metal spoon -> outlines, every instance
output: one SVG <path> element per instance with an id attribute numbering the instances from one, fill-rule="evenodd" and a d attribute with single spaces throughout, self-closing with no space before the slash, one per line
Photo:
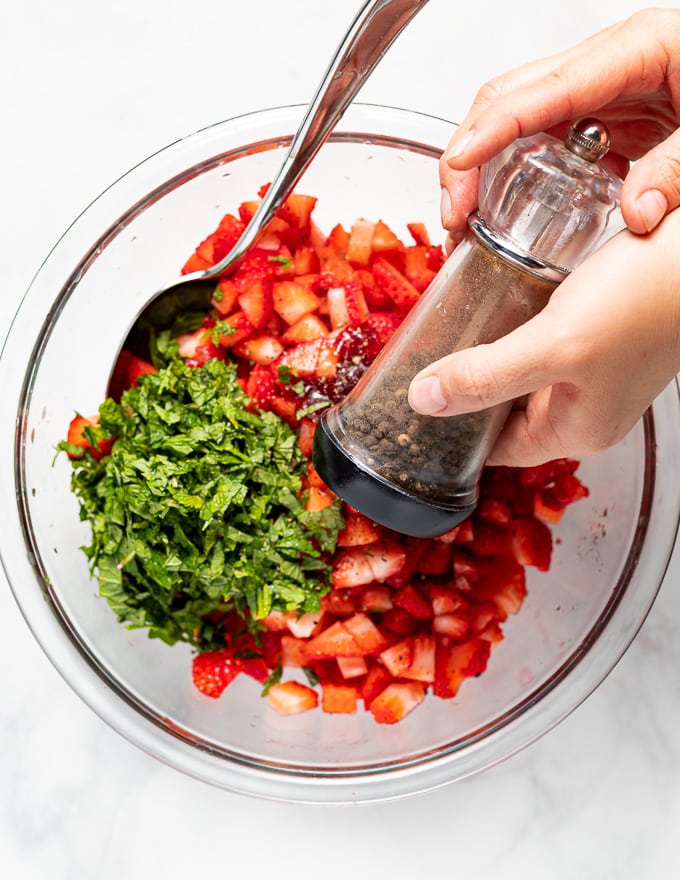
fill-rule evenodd
<path id="1" fill-rule="evenodd" d="M 155 293 L 135 321 L 123 347 L 131 351 L 146 347 L 149 329 L 169 326 L 180 312 L 207 310 L 214 286 L 203 283 L 214 279 L 236 264 L 256 242 L 261 232 L 290 193 L 361 87 L 396 38 L 428 0 L 367 0 L 344 35 L 292 141 L 288 153 L 257 210 L 234 247 L 222 260 L 210 268 L 186 275 Z"/>

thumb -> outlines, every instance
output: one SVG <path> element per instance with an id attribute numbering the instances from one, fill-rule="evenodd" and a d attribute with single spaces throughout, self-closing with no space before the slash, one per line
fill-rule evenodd
<path id="1" fill-rule="evenodd" d="M 492 343 L 480 345 L 450 354 L 429 365 L 414 377 L 409 388 L 409 403 L 416 412 L 425 415 L 447 416 L 476 411 L 514 399 L 552 384 L 564 378 L 564 370 L 560 371 L 554 337 L 554 329 L 547 324 L 542 312 L 507 335 Z"/>
<path id="2" fill-rule="evenodd" d="M 680 205 L 680 128 L 660 144 L 649 151 L 633 165 L 624 182 L 621 194 L 621 208 L 624 220 L 631 232 L 642 234 L 649 232 L 656 227 L 665 215 Z"/>

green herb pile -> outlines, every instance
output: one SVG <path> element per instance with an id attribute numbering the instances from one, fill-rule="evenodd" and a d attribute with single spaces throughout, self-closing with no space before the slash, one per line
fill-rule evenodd
<path id="1" fill-rule="evenodd" d="M 248 400 L 236 379 L 235 367 L 215 359 L 191 369 L 176 357 L 156 374 L 145 375 L 116 402 L 110 398 L 101 405 L 97 439 L 116 438 L 109 455 L 98 458 L 89 452 L 73 460 L 72 488 L 79 498 L 81 519 L 91 523 L 92 543 L 83 548 L 99 581 L 100 590 L 120 620 L 132 628 L 147 627 L 150 635 L 171 644 L 182 640 L 205 650 L 224 645 L 219 623 L 222 610 L 249 611 L 252 619 L 264 618 L 272 609 L 315 611 L 329 584 L 328 554 L 333 550 L 342 521 L 338 504 L 316 513 L 305 512 L 305 495 L 301 491 L 306 462 L 291 428 L 274 414 L 246 411 Z M 75 452 L 64 442 L 59 449 Z"/>

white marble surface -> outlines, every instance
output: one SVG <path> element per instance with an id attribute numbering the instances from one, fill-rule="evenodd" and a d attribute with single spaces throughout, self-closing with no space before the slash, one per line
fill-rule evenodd
<path id="1" fill-rule="evenodd" d="M 526 751 L 480 776 L 417 799 L 353 809 L 319 809 L 262 802 L 226 793 L 180 775 L 129 745 L 94 715 L 59 677 L 34 641 L 0 574 L 0 873 L 16 880 L 62 880 L 202 876 L 211 872 L 254 876 L 346 878 L 459 876 L 484 880 L 653 880 L 677 876 L 676 836 L 680 818 L 680 605 L 677 553 L 656 605 L 631 649 L 596 693 L 556 729 Z M 48 249 L 75 215 L 114 178 L 158 147 L 214 121 L 254 109 L 308 100 L 332 49 L 358 7 L 358 0 L 231 1 L 123 0 L 105 6 L 81 0 L 6 0 L 0 14 L 1 164 L 2 170 L 0 332 L 3 336 L 21 296 Z M 547 4 L 542 0 L 517 0 L 509 5 L 432 0 L 365 87 L 361 99 L 422 110 L 453 119 L 461 116 L 477 85 L 494 73 L 565 46 L 636 9 L 628 0 Z"/>

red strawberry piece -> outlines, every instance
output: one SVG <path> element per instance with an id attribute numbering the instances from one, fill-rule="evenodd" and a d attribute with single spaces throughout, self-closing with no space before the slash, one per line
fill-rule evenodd
<path id="1" fill-rule="evenodd" d="M 71 421 L 67 433 L 67 443 L 73 446 L 82 448 L 83 453 L 71 452 L 68 453 L 68 457 L 72 459 L 80 458 L 89 449 L 93 457 L 100 460 L 104 455 L 108 455 L 114 442 L 113 438 L 101 440 L 94 447 L 86 435 L 86 428 L 96 429 L 100 417 L 96 416 L 89 418 L 77 415 Z"/>
<path id="2" fill-rule="evenodd" d="M 435 658 L 435 675 L 433 685 L 433 693 L 442 698 L 451 698 L 455 696 L 462 682 L 466 677 L 478 675 L 485 669 L 490 652 L 490 646 L 489 641 L 479 638 L 474 638 L 459 644 L 451 644 L 448 639 L 438 637 L 436 641 Z"/>
<path id="3" fill-rule="evenodd" d="M 384 312 L 371 312 L 364 322 L 364 326 L 370 327 L 377 335 L 382 346 L 388 341 L 402 322 L 402 317 L 396 313 Z"/>
<path id="4" fill-rule="evenodd" d="M 233 353 L 239 357 L 252 361 L 257 364 L 269 365 L 278 359 L 281 355 L 283 351 L 283 346 L 276 337 L 268 334 L 259 334 L 248 338 L 232 347 Z"/>
<path id="5" fill-rule="evenodd" d="M 411 645 L 411 664 L 401 673 L 402 677 L 427 683 L 433 682 L 435 673 L 435 638 L 428 634 L 421 634 L 412 636 Z"/>
<path id="6" fill-rule="evenodd" d="M 252 324 L 243 311 L 237 311 L 223 320 L 226 325 L 230 328 L 230 332 L 219 333 L 219 345 L 226 349 L 230 349 L 240 343 L 245 339 L 254 334 L 256 328 Z"/>
<path id="7" fill-rule="evenodd" d="M 322 601 L 323 607 L 332 615 L 338 617 L 345 617 L 354 614 L 357 610 L 358 602 L 356 590 L 343 588 L 339 589 L 332 589 L 325 595 Z"/>
<path id="8" fill-rule="evenodd" d="M 333 251 L 335 255 L 344 258 L 346 254 L 349 241 L 349 234 L 341 224 L 336 224 L 331 231 L 326 242 L 325 247 Z M 323 263 L 323 246 L 317 249 Z"/>
<path id="9" fill-rule="evenodd" d="M 378 257 L 373 262 L 372 269 L 374 277 L 379 288 L 389 296 L 400 311 L 406 312 L 419 300 L 420 294 L 406 277 L 384 257 Z"/>
<path id="10" fill-rule="evenodd" d="M 321 702 L 322 710 L 327 713 L 351 714 L 356 712 L 358 695 L 357 688 L 352 685 L 340 685 L 331 683 L 322 684 L 322 700 Z"/>
<path id="11" fill-rule="evenodd" d="M 405 564 L 406 555 L 399 542 L 386 538 L 364 546 L 362 549 L 366 557 L 374 579 L 379 582 L 383 582 L 399 573 Z"/>
<path id="12" fill-rule="evenodd" d="M 361 688 L 361 698 L 363 699 L 365 708 L 368 710 L 372 702 L 392 681 L 392 677 L 385 667 L 378 663 L 370 668 L 364 681 Z"/>
<path id="13" fill-rule="evenodd" d="M 308 487 L 308 497 L 305 505 L 305 509 L 310 512 L 314 512 L 326 509 L 334 503 L 335 497 L 331 490 L 313 486 Z M 276 403 L 281 399 L 276 399 L 273 404 L 273 411 L 280 415 L 284 420 L 288 421 L 285 414 L 281 412 Z"/>
<path id="14" fill-rule="evenodd" d="M 381 652 L 380 659 L 390 674 L 396 678 L 403 676 L 405 672 L 411 665 L 413 658 L 413 641 L 412 637 L 407 637 Z"/>
<path id="15" fill-rule="evenodd" d="M 270 670 L 266 662 L 263 657 L 246 657 L 241 660 L 243 673 L 253 678 L 260 683 L 264 683 L 269 676 Z"/>
<path id="16" fill-rule="evenodd" d="M 408 223 L 407 227 L 416 245 L 423 245 L 429 249 L 431 246 L 431 241 L 425 224 L 421 223 Z"/>
<path id="17" fill-rule="evenodd" d="M 284 320 L 288 325 L 292 325 L 305 315 L 318 309 L 321 303 L 319 297 L 305 286 L 298 284 L 294 281 L 278 281 L 273 288 L 273 303 L 274 309 Z"/>
<path id="18" fill-rule="evenodd" d="M 434 270 L 429 267 L 429 252 L 427 248 L 423 246 L 408 247 L 404 252 L 404 273 L 406 277 L 416 289 L 420 293 L 424 292 L 436 274 Z"/>
<path id="19" fill-rule="evenodd" d="M 406 611 L 397 607 L 390 608 L 382 615 L 381 622 L 381 628 L 384 632 L 391 633 L 398 636 L 403 636 L 411 634 L 414 630 L 417 624 L 417 620 Z"/>
<path id="20" fill-rule="evenodd" d="M 542 522 L 533 517 L 514 518 L 510 526 L 512 550 L 517 561 L 521 565 L 532 565 L 541 571 L 547 571 L 550 565 L 552 550 L 552 534 L 549 528 Z"/>
<path id="21" fill-rule="evenodd" d="M 197 689 L 208 696 L 215 698 L 219 697 L 227 687 L 242 670 L 242 662 L 234 656 L 232 651 L 228 649 L 219 649 L 213 651 L 203 652 L 194 657 L 192 667 L 193 682 Z"/>
<path id="22" fill-rule="evenodd" d="M 256 281 L 252 286 L 238 295 L 238 304 L 252 326 L 258 329 L 263 327 L 273 310 L 273 298 L 271 285 L 268 279 Z"/>
<path id="23" fill-rule="evenodd" d="M 353 587 L 359 586 L 373 582 L 374 578 L 373 570 L 370 564 L 364 547 L 350 547 L 336 553 L 333 562 L 332 581 L 334 588 Z"/>
<path id="24" fill-rule="evenodd" d="M 368 673 L 368 667 L 365 657 L 359 657 L 349 658 L 343 657 L 338 657 L 336 661 L 341 674 L 344 679 L 358 678 Z"/>
<path id="25" fill-rule="evenodd" d="M 380 538 L 381 532 L 379 527 L 370 519 L 357 511 L 348 510 L 344 514 L 345 525 L 338 535 L 337 542 L 337 546 L 341 547 L 345 547 L 366 545 L 374 542 Z"/>
<path id="26" fill-rule="evenodd" d="M 328 328 L 321 317 L 314 313 L 310 313 L 305 315 L 293 324 L 288 327 L 281 337 L 281 341 L 286 344 L 295 344 L 314 340 L 321 337 L 326 337 L 330 334 Z"/>
<path id="27" fill-rule="evenodd" d="M 347 260 L 356 266 L 367 266 L 371 257 L 372 249 L 372 243 L 375 225 L 374 223 L 365 219 L 358 219 L 352 226 L 350 232 L 345 256 Z"/>
<path id="28" fill-rule="evenodd" d="M 274 373 L 268 365 L 256 364 L 251 371 L 246 384 L 246 393 L 251 400 L 253 406 L 263 410 L 267 410 L 271 408 L 271 402 L 277 391 L 277 387 Z"/>
<path id="29" fill-rule="evenodd" d="M 310 459 L 312 455 L 314 434 L 316 427 L 316 423 L 309 418 L 304 418 L 299 421 L 298 436 L 298 446 L 301 452 L 306 458 Z"/>
<path id="30" fill-rule="evenodd" d="M 428 548 L 419 561 L 416 567 L 416 571 L 421 574 L 430 575 L 440 575 L 451 571 L 453 549 L 452 544 L 438 541 L 432 540 Z"/>
<path id="31" fill-rule="evenodd" d="M 520 563 L 513 558 L 508 556 L 498 558 L 488 572 L 475 587 L 475 598 L 481 600 L 491 600 L 496 606 L 501 619 L 505 619 L 509 615 L 517 612 L 526 594 L 526 580 L 523 565 L 528 563 Z"/>
<path id="32" fill-rule="evenodd" d="M 225 316 L 234 311 L 237 301 L 239 295 L 239 291 L 231 280 L 227 278 L 220 278 L 217 284 L 212 299 L 212 303 L 217 312 L 221 316 Z"/>
<path id="33" fill-rule="evenodd" d="M 387 611 L 393 607 L 391 590 L 386 586 L 376 586 L 367 588 L 362 591 L 359 603 L 359 607 L 364 611 L 371 613 L 381 613 Z"/>
<path id="34" fill-rule="evenodd" d="M 393 596 L 393 602 L 395 606 L 405 611 L 410 615 L 418 620 L 428 620 L 432 618 L 433 613 L 431 604 L 411 584 L 407 584 L 395 592 Z"/>
<path id="35" fill-rule="evenodd" d="M 306 666 L 308 658 L 305 651 L 307 643 L 307 639 L 298 637 L 286 633 L 281 636 L 280 644 L 281 650 L 281 662 L 284 667 L 299 668 Z"/>
<path id="36" fill-rule="evenodd" d="M 432 622 L 432 631 L 438 635 L 444 635 L 455 640 L 462 640 L 467 636 L 470 630 L 470 620 L 468 614 L 464 613 L 444 613 L 435 615 Z"/>
<path id="37" fill-rule="evenodd" d="M 425 686 L 418 682 L 395 682 L 390 684 L 376 697 L 371 701 L 369 709 L 378 723 L 395 723 L 401 720 L 421 703 L 425 696 Z"/>
<path id="38" fill-rule="evenodd" d="M 295 681 L 285 681 L 272 685 L 267 692 L 267 699 L 269 703 L 279 714 L 284 715 L 296 714 L 314 708 L 318 705 L 318 695 L 314 689 Z"/>
<path id="39" fill-rule="evenodd" d="M 578 460 L 562 458 L 553 460 L 537 466 L 528 467 L 519 471 L 519 480 L 523 486 L 537 486 L 542 487 L 551 484 L 558 476 L 574 473 L 578 466 Z"/>
<path id="40" fill-rule="evenodd" d="M 281 207 L 279 208 L 277 213 L 279 217 L 301 232 L 308 232 L 310 225 L 312 213 L 318 198 L 297 193 L 291 193 L 286 199 Z"/>
<path id="41" fill-rule="evenodd" d="M 341 621 L 336 621 L 307 642 L 305 649 L 306 656 L 311 660 L 334 658 L 342 656 L 349 657 L 361 656 L 362 652 L 354 638 Z"/>
<path id="42" fill-rule="evenodd" d="M 476 512 L 479 518 L 487 522 L 504 525 L 507 525 L 510 521 L 512 514 L 510 506 L 506 503 L 497 499 L 487 497 L 481 499 Z"/>
<path id="43" fill-rule="evenodd" d="M 374 226 L 371 244 L 373 253 L 377 255 L 382 254 L 401 254 L 404 250 L 404 244 L 392 230 L 380 219 Z"/>
<path id="44" fill-rule="evenodd" d="M 293 258 L 293 272 L 294 276 L 310 275 L 319 272 L 319 261 L 317 253 L 311 245 L 302 245 L 296 249 Z"/>
<path id="45" fill-rule="evenodd" d="M 398 573 L 389 577 L 387 581 L 390 585 L 396 589 L 401 587 L 407 583 L 415 572 L 420 561 L 430 546 L 429 539 L 411 537 L 407 537 L 402 540 L 402 545 L 405 555 L 405 561 L 403 566 Z"/>
<path id="46" fill-rule="evenodd" d="M 361 655 L 376 653 L 385 649 L 387 642 L 384 636 L 377 627 L 366 614 L 359 612 L 353 615 L 344 621 L 344 626 L 352 636 L 359 647 Z"/>
<path id="47" fill-rule="evenodd" d="M 118 401 L 125 390 L 136 385 L 139 378 L 143 375 L 157 372 L 157 368 L 152 364 L 132 354 L 125 350 L 121 350 L 113 370 L 109 386 L 109 396 Z"/>

